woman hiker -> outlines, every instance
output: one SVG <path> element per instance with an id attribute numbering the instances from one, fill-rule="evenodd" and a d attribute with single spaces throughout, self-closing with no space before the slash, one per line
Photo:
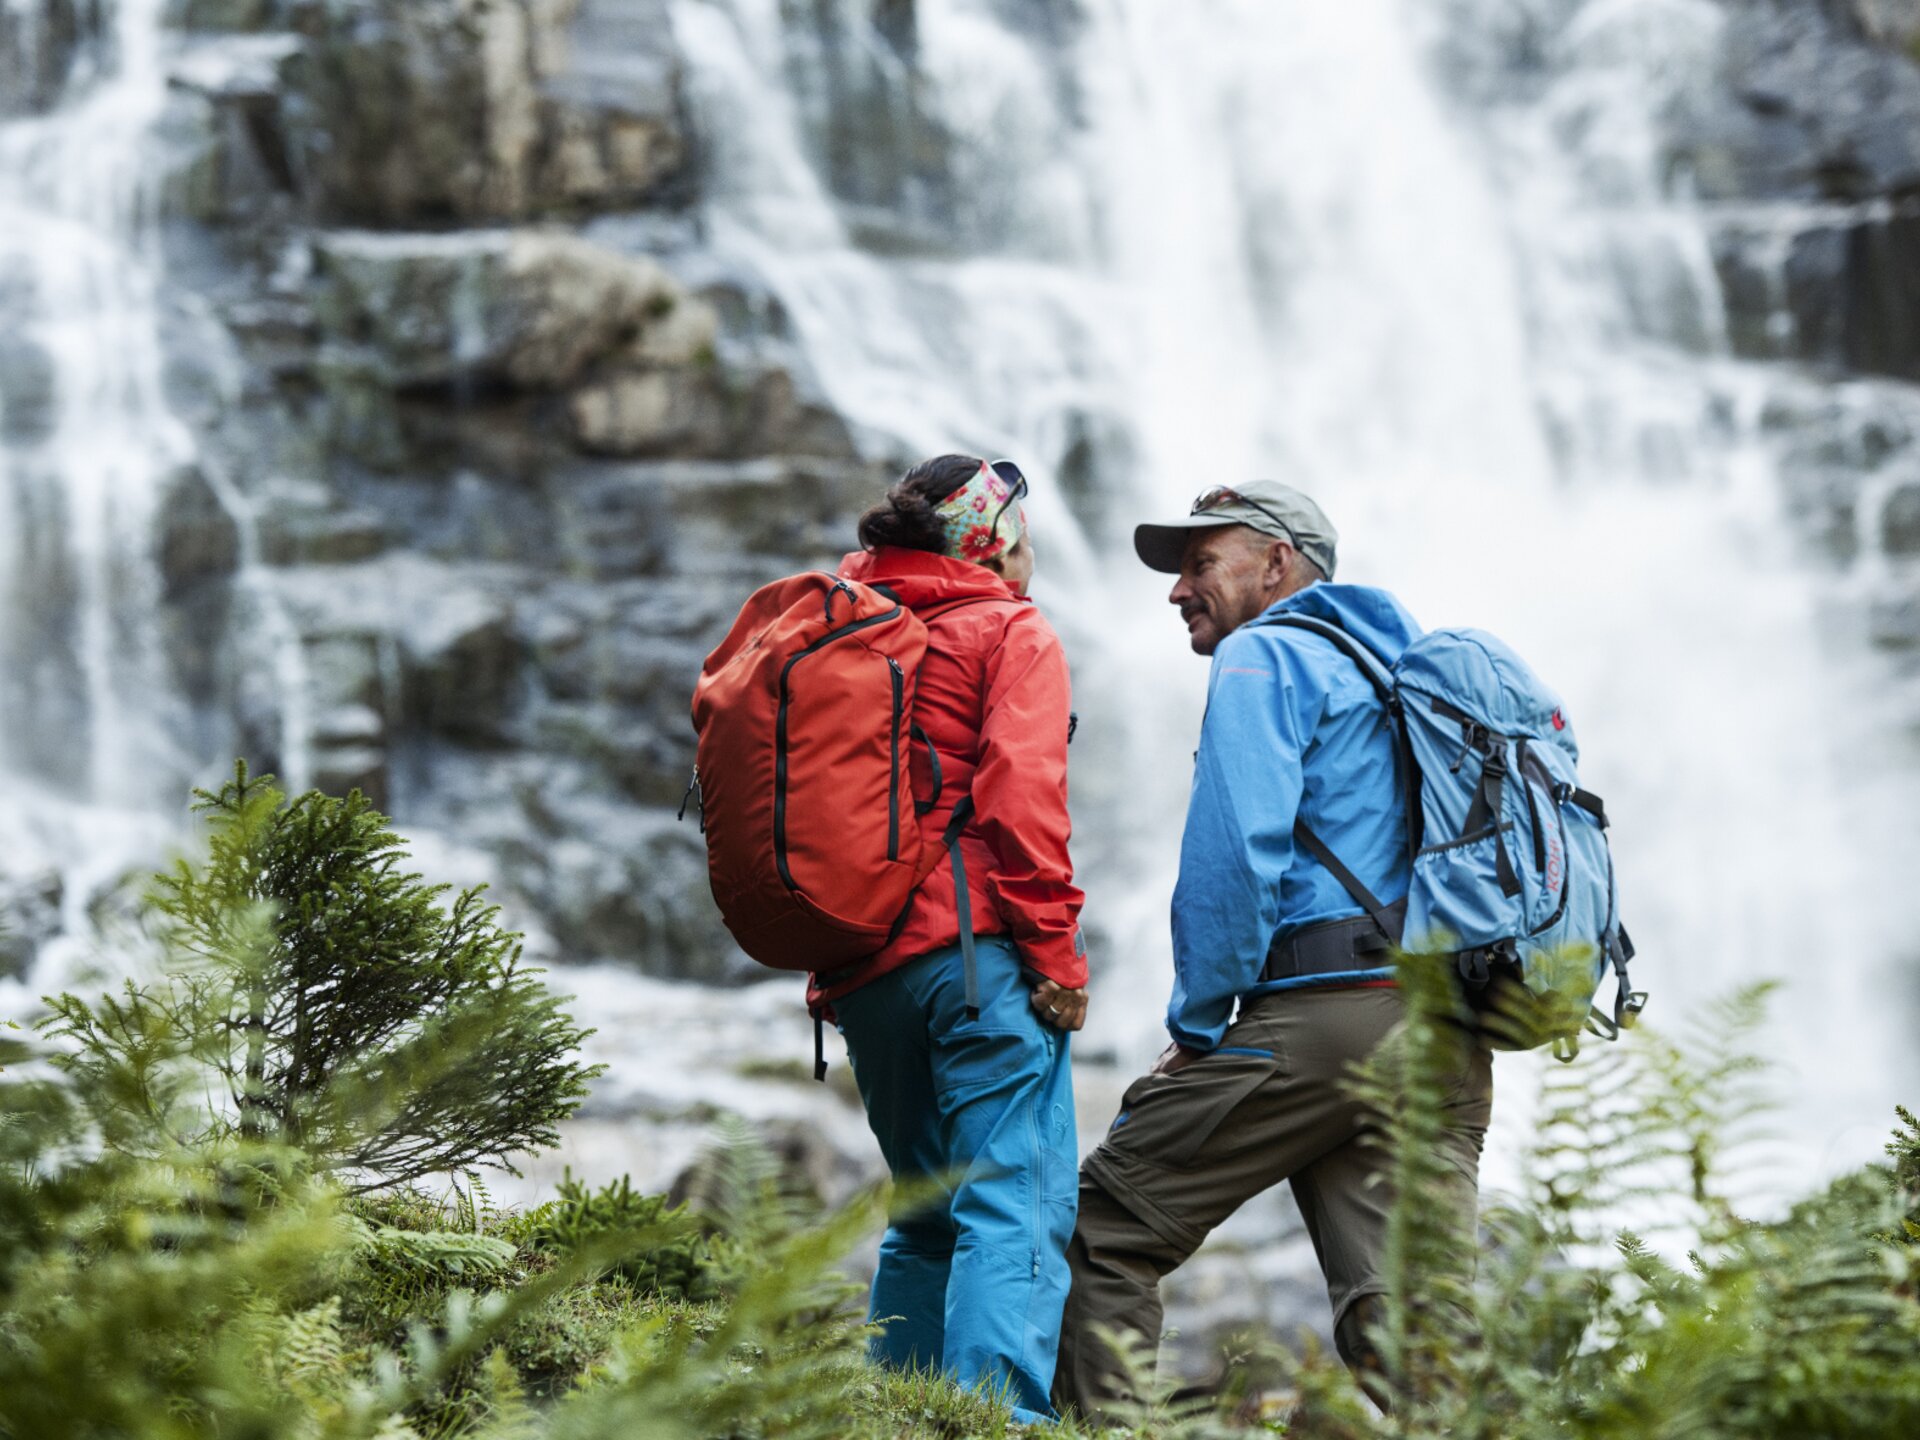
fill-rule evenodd
<path id="1" fill-rule="evenodd" d="M 1066 763 L 1070 724 L 1068 668 L 1058 636 L 1025 595 L 1035 562 L 1020 500 L 1027 486 L 1016 465 L 948 454 L 913 467 L 859 523 L 862 551 L 846 557 L 839 575 L 888 589 L 924 621 L 930 636 L 912 713 L 914 791 L 923 800 L 937 794 L 930 745 L 938 763 L 937 804 L 918 820 L 926 845 L 941 846 L 956 805 L 970 797 L 973 810 L 955 839 L 961 864 L 934 867 L 886 949 L 840 970 L 814 976 L 808 999 L 837 1019 L 871 1126 L 894 1178 L 917 1188 L 918 1202 L 896 1214 L 882 1244 L 871 1299 L 875 1358 L 893 1367 L 938 1369 L 961 1383 L 1002 1391 L 1020 1421 L 1045 1420 L 1069 1275 L 1064 1253 L 1076 1221 L 1077 1153 L 1067 1037 L 1085 1022 L 1087 967 L 1069 851 Z"/>

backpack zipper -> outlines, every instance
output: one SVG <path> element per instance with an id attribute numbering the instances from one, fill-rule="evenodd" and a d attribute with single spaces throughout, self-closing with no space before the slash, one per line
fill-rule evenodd
<path id="1" fill-rule="evenodd" d="M 1561 846 L 1562 862 L 1561 888 L 1558 902 L 1552 915 L 1539 926 L 1530 931 L 1530 935 L 1541 934 L 1557 925 L 1565 914 L 1571 891 L 1571 870 L 1572 860 L 1568 843 L 1567 830 L 1563 809 L 1556 805 L 1554 813 Z"/>
<path id="2" fill-rule="evenodd" d="M 829 644 L 862 630 L 899 619 L 906 612 L 897 605 L 893 610 L 844 625 L 828 633 L 788 659 L 780 674 L 780 699 L 776 717 L 775 793 L 774 800 L 774 847 L 777 870 L 784 885 L 790 890 L 798 891 L 788 864 L 785 823 L 788 773 L 787 719 L 790 702 L 790 674 L 799 662 Z"/>
<path id="3" fill-rule="evenodd" d="M 887 661 L 891 674 L 892 696 L 892 715 L 891 736 L 892 758 L 889 792 L 888 860 L 899 859 L 900 817 L 899 798 L 901 765 L 900 744 L 904 704 L 904 673 L 895 657 L 887 656 Z"/>
<path id="4" fill-rule="evenodd" d="M 1535 787 L 1526 781 L 1533 770 L 1543 768 L 1528 750 L 1526 740 L 1522 738 L 1516 741 L 1516 758 L 1527 800 L 1531 827 L 1531 836 L 1536 862 L 1536 872 L 1544 876 L 1546 870 L 1545 837 L 1535 795 Z M 1551 778 L 1543 776 L 1543 782 Z"/>
<path id="5" fill-rule="evenodd" d="M 1522 780 L 1526 787 L 1530 811 L 1534 806 L 1533 785 L 1525 782 L 1529 771 L 1555 802 L 1554 813 L 1562 857 L 1560 894 L 1555 910 L 1541 925 L 1530 930 L 1528 935 L 1538 935 L 1557 925 L 1565 914 L 1571 890 L 1571 858 L 1564 815 L 1558 793 L 1551 774 L 1537 755 L 1524 751 L 1525 740 L 1518 742 L 1522 750 Z M 1537 868 L 1544 877 L 1546 872 L 1545 835 L 1535 810 L 1535 837 Z"/>

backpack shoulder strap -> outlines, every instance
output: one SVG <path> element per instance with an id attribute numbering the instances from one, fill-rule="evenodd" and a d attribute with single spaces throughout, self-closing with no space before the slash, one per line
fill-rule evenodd
<path id="1" fill-rule="evenodd" d="M 1329 640 L 1357 665 L 1388 709 L 1397 714 L 1400 704 L 1398 693 L 1391 675 L 1376 655 L 1341 626 L 1315 617 L 1287 614 L 1259 622 L 1263 624 L 1304 630 Z"/>
<path id="2" fill-rule="evenodd" d="M 971 909 L 971 899 L 960 841 L 961 832 L 976 814 L 973 799 L 970 794 L 960 797 L 945 828 L 939 848 L 924 862 L 908 900 L 897 918 L 886 943 L 891 944 L 903 928 L 921 883 L 938 867 L 942 851 L 951 866 L 954 881 L 956 918 L 963 958 L 964 1005 L 968 1020 L 978 1020 L 981 1003 Z M 923 621 L 974 605 L 995 603 L 1014 604 L 1008 597 L 979 596 L 963 598 L 916 612 Z M 939 783 L 939 760 L 932 743 L 920 732 L 933 766 L 937 787 Z M 916 801 L 916 809 L 923 814 L 932 809 L 938 798 L 937 788 L 934 799 L 922 810 Z"/>
<path id="3" fill-rule="evenodd" d="M 1376 655 L 1340 625 L 1314 617 L 1286 613 L 1258 623 L 1308 631 L 1331 642 L 1356 665 L 1375 691 L 1387 712 L 1405 810 L 1409 864 L 1420 849 L 1425 818 L 1420 801 L 1421 777 L 1406 726 L 1403 702 L 1390 672 Z M 1296 822 L 1295 837 L 1375 921 L 1394 944 L 1398 942 L 1384 918 L 1385 906 L 1303 821 Z"/>

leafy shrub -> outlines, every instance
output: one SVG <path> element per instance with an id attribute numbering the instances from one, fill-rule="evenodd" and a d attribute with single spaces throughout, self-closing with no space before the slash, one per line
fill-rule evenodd
<path id="1" fill-rule="evenodd" d="M 570 1170 L 558 1185 L 558 1197 L 535 1208 L 513 1223 L 508 1232 L 529 1250 L 568 1255 L 603 1253 L 610 1237 L 629 1237 L 635 1244 L 610 1261 L 607 1273 L 628 1283 L 642 1293 L 693 1301 L 712 1299 L 718 1293 L 711 1247 L 700 1221 L 683 1207 L 671 1207 L 664 1196 L 636 1193 L 626 1175 L 594 1191 L 572 1178 Z"/>
<path id="2" fill-rule="evenodd" d="M 480 911 L 441 912 L 395 864 L 397 840 L 362 805 L 272 798 L 242 774 L 226 792 L 207 871 L 179 871 L 160 903 L 176 953 L 169 971 L 97 1003 L 67 1005 L 50 1031 L 64 1051 L 0 1026 L 0 1440 L 708 1440 L 926 1440 L 1011 1434 L 1006 1408 L 935 1377 L 878 1373 L 862 1356 L 868 1331 L 843 1259 L 880 1221 L 877 1196 L 825 1217 L 737 1127 L 691 1178 L 691 1211 L 618 1183 L 594 1189 L 567 1177 L 556 1199 L 523 1214 L 497 1214 L 475 1180 L 450 1203 L 404 1185 L 371 1186 L 350 1157 L 386 1153 L 400 1175 L 414 1162 L 420 1116 L 457 1116 L 482 1079 L 442 1080 L 533 1027 L 551 1044 L 549 1102 L 586 1076 L 568 1048 L 579 1033 L 535 999 L 486 1000 L 526 980 Z M 1907 1437 L 1920 1431 L 1920 1122 L 1903 1109 L 1886 1165 L 1842 1177 L 1772 1221 L 1745 1219 L 1736 1196 L 1766 1096 L 1749 1040 L 1764 997 L 1750 992 L 1708 1012 L 1681 1042 L 1647 1031 L 1544 1072 L 1521 1194 L 1489 1210 L 1479 1279 L 1449 1290 L 1433 1281 L 1462 1241 L 1439 1223 L 1433 1148 L 1456 1031 L 1430 968 L 1405 972 L 1406 1040 L 1359 1078 L 1386 1119 L 1384 1163 L 1395 1185 L 1385 1318 L 1375 1335 L 1392 1412 L 1382 1417 L 1330 1357 L 1254 1344 L 1221 1403 L 1150 1389 L 1144 1353 L 1127 1360 L 1151 1399 L 1119 1417 L 1139 1438 L 1201 1440 L 1285 1420 L 1292 1436 L 1744 1440 L 1778 1436 Z M 322 1011 L 353 1005 L 358 947 L 372 957 L 366 1022 Z M 405 1018 L 401 983 L 423 955 L 432 1002 Z M 365 1055 L 309 1040 L 367 1034 Z M 392 901 L 393 931 L 357 929 Z M 522 1115 L 519 1144 L 538 1143 L 541 1121 Z"/>
<path id="3" fill-rule="evenodd" d="M 1904 1107 L 1896 1107 L 1900 1124 L 1886 1150 L 1893 1163 L 1893 1181 L 1902 1206 L 1899 1235 L 1900 1242 L 1909 1245 L 1920 1244 L 1920 1119 Z"/>
<path id="4" fill-rule="evenodd" d="M 1893 1252 L 1885 1239 L 1912 1200 L 1896 1174 L 1879 1168 L 1844 1177 L 1774 1222 L 1743 1218 L 1730 1187 L 1758 1140 L 1767 1103 L 1764 1068 L 1749 1048 L 1766 996 L 1760 988 L 1703 1011 L 1683 1044 L 1646 1031 L 1546 1071 L 1521 1197 L 1489 1212 L 1479 1280 L 1471 1292 L 1435 1294 L 1431 1282 L 1458 1243 L 1430 1199 L 1446 1180 L 1424 1139 L 1439 1121 L 1449 1002 L 1427 966 L 1402 965 L 1411 1043 L 1388 1060 L 1369 1065 L 1361 1085 L 1387 1116 L 1388 1169 L 1394 1179 L 1387 1316 L 1377 1335 L 1392 1413 L 1376 1418 L 1335 1363 L 1314 1355 L 1291 1363 L 1299 1433 L 1351 1436 L 1574 1437 L 1682 1436 L 1707 1440 L 1769 1440 L 1775 1436 L 1892 1437 L 1920 1434 L 1920 1311 L 1912 1287 L 1920 1256 Z M 1911 1121 L 1892 1148 L 1898 1169 L 1914 1143 Z M 1650 1233 L 1617 1229 L 1620 1215 L 1639 1215 Z"/>

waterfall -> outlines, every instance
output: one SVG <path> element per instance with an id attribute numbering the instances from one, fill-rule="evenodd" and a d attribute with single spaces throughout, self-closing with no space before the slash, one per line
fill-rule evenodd
<path id="1" fill-rule="evenodd" d="M 951 447 L 1016 457 L 1036 480 L 1037 598 L 1065 638 L 1076 676 L 1075 836 L 1098 972 L 1092 1024 L 1079 1049 L 1088 1136 L 1106 1121 L 1111 1091 L 1158 1049 L 1169 970 L 1167 908 L 1206 673 L 1129 543 L 1136 518 L 1182 511 L 1201 489 L 1264 474 L 1319 495 L 1343 532 L 1341 578 L 1390 586 L 1426 625 L 1479 624 L 1509 637 L 1566 696 L 1588 751 L 1584 775 L 1607 799 L 1651 1020 L 1671 1022 L 1748 979 L 1785 981 L 1766 1045 L 1791 1068 L 1793 1176 L 1873 1159 L 1894 1101 L 1914 1094 L 1912 954 L 1920 907 L 1903 870 L 1920 786 L 1910 732 L 1920 693 L 1865 637 L 1874 561 L 1837 576 L 1807 559 L 1784 489 L 1781 416 L 1864 403 L 1857 391 L 1733 357 L 1704 211 L 1662 167 L 1654 116 L 1705 73 L 1727 11 L 1710 0 L 1089 0 L 1049 7 L 1000 0 L 668 0 L 703 164 L 687 223 L 634 226 L 696 289 L 707 278 L 847 421 L 865 453 L 893 463 Z M 32 976 L 0 983 L 15 1009 L 79 969 L 102 901 L 178 836 L 181 793 L 242 748 L 268 752 L 296 790 L 312 768 L 306 645 L 259 545 L 248 489 L 169 407 L 158 217 L 168 45 L 159 0 L 119 0 L 110 32 L 50 111 L 0 121 L 0 850 L 0 876 L 62 912 Z M 581 1129 L 596 1169 L 665 1181 L 693 1124 L 663 1138 L 626 1117 L 730 1105 L 826 1130 L 839 1148 L 868 1153 L 857 1118 L 806 1092 L 745 1079 L 740 1058 L 804 1054 L 806 1025 L 791 985 L 708 992 L 601 967 L 564 978 L 603 1025 L 593 1055 L 614 1065 Z M 172 486 L 190 475 L 234 534 L 217 705 L 178 693 L 168 667 L 182 621 L 154 559 Z M 457 398 L 482 399 L 464 366 L 480 353 L 477 273 L 453 295 Z M 1530 1057 L 1505 1057 L 1492 1176 L 1513 1152 Z M 377 646 L 381 704 L 400 705 L 403 659 L 391 634 Z M 245 404 L 238 361 L 198 357 L 229 411 Z M 458 846 L 453 836 L 417 833 L 419 854 Z M 633 1041 L 678 1047 L 664 1066 Z M 606 836 L 559 838 L 588 856 Z"/>
<path id="2" fill-rule="evenodd" d="M 1774 380 L 1731 357 L 1701 214 L 1661 186 L 1650 120 L 1667 92 L 1701 73 L 1724 12 L 1702 0 L 1562 4 L 1555 48 L 1528 85 L 1461 93 L 1495 46 L 1500 6 L 1092 0 L 1056 26 L 990 0 L 923 0 L 912 33 L 887 32 L 852 3 L 818 7 L 810 30 L 773 0 L 674 0 L 674 20 L 712 168 L 703 221 L 712 252 L 768 287 L 825 389 L 875 454 L 895 459 L 950 447 L 1014 455 L 1036 476 L 1037 598 L 1068 641 L 1081 715 L 1076 842 L 1101 969 L 1084 1053 L 1110 1052 L 1131 1073 L 1155 1050 L 1169 975 L 1165 917 L 1205 674 L 1127 538 L 1135 516 L 1182 512 L 1196 491 L 1256 474 L 1291 480 L 1319 496 L 1343 532 L 1341 578 L 1392 587 L 1426 624 L 1479 624 L 1509 637 L 1566 695 L 1588 751 L 1586 775 L 1609 800 L 1626 904 L 1656 1020 L 1669 1020 L 1763 976 L 1787 983 L 1765 1043 L 1790 1067 L 1791 1125 L 1801 1162 L 1823 1172 L 1874 1157 L 1894 1102 L 1916 1079 L 1900 982 L 1919 915 L 1900 871 L 1917 778 L 1896 724 L 1915 697 L 1865 645 L 1857 607 L 1799 554 L 1762 417 Z"/>
<path id="3" fill-rule="evenodd" d="M 300 642 L 262 561 L 249 502 L 168 403 L 161 326 L 165 294 L 159 225 L 168 167 L 154 131 L 167 99 L 161 0 L 119 0 L 95 63 L 77 67 L 66 102 L 44 114 L 0 123 L 0 299 L 8 333 L 0 384 L 0 753 L 0 853 L 7 875 L 59 908 L 57 932 L 19 988 L 0 974 L 0 993 L 16 1003 L 60 987 L 98 962 L 91 937 L 125 907 L 125 885 L 161 861 L 178 836 L 182 797 L 191 782 L 217 777 L 233 741 L 198 736 L 166 655 L 157 532 L 163 490 L 190 471 L 232 525 L 239 554 L 233 581 L 237 684 L 265 691 L 255 707 L 277 717 L 280 753 L 295 789 L 304 788 L 304 673 Z M 212 362 L 210 372 L 238 399 L 236 371 Z"/>

